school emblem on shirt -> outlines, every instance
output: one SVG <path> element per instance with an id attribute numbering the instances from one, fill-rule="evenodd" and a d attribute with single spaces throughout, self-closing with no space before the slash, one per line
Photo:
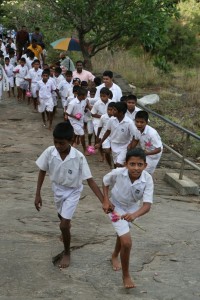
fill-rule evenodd
<path id="1" fill-rule="evenodd" d="M 69 169 L 68 172 L 68 174 L 72 174 L 72 170 Z"/>
<path id="2" fill-rule="evenodd" d="M 124 128 L 122 128 L 121 131 L 124 132 Z"/>
<path id="3" fill-rule="evenodd" d="M 141 193 L 139 192 L 141 191 L 137 189 L 135 192 L 137 194 Z"/>

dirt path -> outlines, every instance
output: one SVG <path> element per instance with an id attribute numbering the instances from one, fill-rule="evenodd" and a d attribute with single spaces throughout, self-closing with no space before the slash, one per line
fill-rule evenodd
<path id="1" fill-rule="evenodd" d="M 35 164 L 36 157 L 48 146 L 52 144 L 52 137 L 50 132 L 42 127 L 40 115 L 32 112 L 32 108 L 24 103 L 19 104 L 13 99 L 6 99 L 0 106 L 0 158 L 1 172 L 0 177 L 1 199 L 0 222 L 0 258 L 1 262 L 0 283 L 0 300 L 59 299 L 91 300 L 98 299 L 145 299 L 152 300 L 156 299 L 165 300 L 174 299 L 179 300 L 200 299 L 199 247 L 200 243 L 199 218 L 199 205 L 196 201 L 198 197 L 180 197 L 175 190 L 168 186 L 162 179 L 166 169 L 162 164 L 156 172 L 155 203 L 150 213 L 137 221 L 146 231 L 146 233 L 135 227 L 131 229 L 133 240 L 133 247 L 131 259 L 131 272 L 137 285 L 136 289 L 126 292 L 122 286 L 121 273 L 112 271 L 110 263 L 110 256 L 115 240 L 115 234 L 108 219 L 101 209 L 101 205 L 86 185 L 72 224 L 72 263 L 68 269 L 61 271 L 55 267 L 51 262 L 52 257 L 62 250 L 62 244 L 59 240 L 59 233 L 58 222 L 48 177 L 43 188 L 43 208 L 39 214 L 35 209 L 33 203 L 38 170 Z M 88 158 L 95 179 L 101 186 L 102 176 L 109 171 L 106 165 L 98 162 L 96 155 Z M 62 120 L 60 110 L 56 117 L 56 123 Z"/>

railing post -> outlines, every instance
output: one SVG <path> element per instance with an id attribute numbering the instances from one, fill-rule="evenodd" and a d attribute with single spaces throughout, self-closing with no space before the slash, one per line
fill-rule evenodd
<path id="1" fill-rule="evenodd" d="M 189 132 L 188 134 L 187 132 L 185 141 L 184 145 L 183 154 L 181 166 L 179 177 L 179 180 L 182 180 L 183 179 L 183 175 L 185 163 L 185 159 L 187 154 L 188 146 L 189 139 L 190 137 Z"/>

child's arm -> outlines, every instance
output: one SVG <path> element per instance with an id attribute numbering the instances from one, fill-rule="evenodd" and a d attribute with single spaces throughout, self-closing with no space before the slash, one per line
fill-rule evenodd
<path id="1" fill-rule="evenodd" d="M 110 202 L 109 197 L 109 185 L 107 186 L 105 186 L 103 182 L 103 192 L 104 196 L 103 200 L 102 207 L 105 213 L 107 214 L 113 211 L 114 209 L 114 205 Z"/>
<path id="2" fill-rule="evenodd" d="M 131 149 L 136 147 L 139 141 L 140 140 L 135 140 L 137 139 L 133 138 L 131 144 Z"/>
<path id="3" fill-rule="evenodd" d="M 35 198 L 35 202 L 34 203 L 37 210 L 40 211 L 40 210 L 42 206 L 42 200 L 40 192 L 44 181 L 44 179 L 46 175 L 46 171 L 40 170 L 39 173 L 38 177 L 37 186 Z"/>
<path id="4" fill-rule="evenodd" d="M 100 148 L 103 142 L 107 139 L 111 132 L 111 130 L 107 130 L 99 143 L 100 144 L 96 144 L 95 146 L 96 148 Z"/>
<path id="5" fill-rule="evenodd" d="M 102 129 L 102 127 L 98 127 L 97 136 L 97 140 L 99 140 L 99 136 Z"/>
<path id="6" fill-rule="evenodd" d="M 137 218 L 149 212 L 151 207 L 151 203 L 147 202 L 144 202 L 141 208 L 135 212 L 131 214 L 132 213 L 128 213 L 121 216 L 121 219 L 123 219 L 129 222 L 133 221 Z"/>
<path id="7" fill-rule="evenodd" d="M 97 118 L 101 118 L 101 115 L 97 114 L 92 114 L 91 112 L 92 117 Z"/>
<path id="8" fill-rule="evenodd" d="M 101 203 L 103 203 L 103 195 L 100 189 L 97 185 L 93 178 L 89 178 L 88 180 L 87 178 L 87 182 L 89 186 L 96 196 L 97 196 Z"/>
<path id="9" fill-rule="evenodd" d="M 145 154 L 148 155 L 153 155 L 157 154 L 161 152 L 161 147 L 157 148 L 154 148 L 156 149 L 149 151 L 145 150 Z"/>

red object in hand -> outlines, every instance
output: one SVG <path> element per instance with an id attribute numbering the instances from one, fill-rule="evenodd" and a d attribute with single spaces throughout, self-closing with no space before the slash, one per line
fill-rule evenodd
<path id="1" fill-rule="evenodd" d="M 115 212 L 112 212 L 111 215 L 111 220 L 112 222 L 116 222 L 120 220 L 121 218 L 122 217 Z"/>
<path id="2" fill-rule="evenodd" d="M 88 146 L 87 149 L 88 153 L 91 154 L 95 154 L 95 147 L 93 146 Z"/>
<path id="3" fill-rule="evenodd" d="M 82 116 L 82 114 L 81 113 L 77 113 L 75 116 L 76 118 L 80 120 Z"/>

